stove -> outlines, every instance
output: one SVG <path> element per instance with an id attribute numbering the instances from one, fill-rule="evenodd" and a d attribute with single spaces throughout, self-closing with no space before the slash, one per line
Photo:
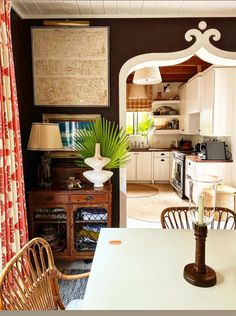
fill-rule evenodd
<path id="1" fill-rule="evenodd" d="M 172 165 L 171 184 L 174 188 L 177 194 L 183 199 L 185 198 L 185 193 L 184 195 L 185 187 L 185 158 L 188 153 L 184 151 L 174 151 L 172 152 L 173 156 Z"/>

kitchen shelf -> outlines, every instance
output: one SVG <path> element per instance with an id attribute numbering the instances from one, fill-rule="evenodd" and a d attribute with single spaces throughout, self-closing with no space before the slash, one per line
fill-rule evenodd
<path id="1" fill-rule="evenodd" d="M 180 100 L 155 100 L 157 101 L 153 101 L 152 104 L 156 105 L 171 104 L 180 104 Z"/>
<path id="2" fill-rule="evenodd" d="M 156 134 L 180 134 L 181 132 L 181 130 L 180 129 L 176 130 L 178 129 L 168 129 L 164 130 L 154 130 L 153 133 Z"/>
<path id="3" fill-rule="evenodd" d="M 173 115 L 154 115 L 153 113 L 153 117 L 156 118 L 177 118 L 181 116 L 179 114 Z"/>

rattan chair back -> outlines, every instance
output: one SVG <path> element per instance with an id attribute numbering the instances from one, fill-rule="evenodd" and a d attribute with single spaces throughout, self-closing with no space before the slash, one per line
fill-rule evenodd
<path id="1" fill-rule="evenodd" d="M 60 272 L 55 266 L 52 251 L 46 240 L 38 237 L 31 240 L 11 259 L 3 270 L 0 276 L 0 310 L 54 310 L 65 309 L 59 293 L 58 279 L 71 280 L 77 280 L 82 278 L 86 278 L 89 276 L 89 272 L 73 275 L 66 275 Z"/>
<path id="2" fill-rule="evenodd" d="M 190 211 L 188 207 L 170 207 L 163 210 L 161 214 L 161 222 L 162 228 L 167 229 L 189 229 L 193 228 L 191 218 Z M 226 208 L 216 207 L 214 215 L 214 219 L 208 228 L 215 229 L 236 229 L 236 213 Z"/>

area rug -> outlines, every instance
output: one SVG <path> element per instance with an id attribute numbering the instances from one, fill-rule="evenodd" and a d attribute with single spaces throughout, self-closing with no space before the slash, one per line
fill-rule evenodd
<path id="1" fill-rule="evenodd" d="M 127 197 L 130 198 L 141 198 L 153 196 L 157 194 L 158 194 L 158 190 L 156 186 L 147 184 L 138 184 L 128 183 L 127 186 Z"/>
<path id="2" fill-rule="evenodd" d="M 137 198 L 135 197 L 129 197 L 127 200 L 127 216 L 134 219 L 143 221 L 152 222 L 160 222 L 160 217 L 161 213 L 165 208 L 173 206 L 188 206 L 188 200 L 182 200 L 176 193 L 171 185 L 167 184 L 155 184 L 154 186 L 159 193 L 148 197 Z"/>
<path id="3" fill-rule="evenodd" d="M 73 280 L 59 280 L 59 285 L 60 293 L 64 306 L 68 305 L 69 302 L 75 299 L 83 299 L 85 292 L 88 279 L 89 278 L 81 278 L 83 279 Z M 76 269 L 66 269 L 62 272 L 65 274 L 79 274 L 84 273 L 90 271 L 87 269 L 88 270 Z"/>

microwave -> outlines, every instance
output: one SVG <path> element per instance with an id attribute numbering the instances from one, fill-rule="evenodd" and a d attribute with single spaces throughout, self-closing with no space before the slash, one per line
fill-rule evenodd
<path id="1" fill-rule="evenodd" d="M 212 160 L 226 160 L 226 147 L 225 142 L 221 141 L 208 141 L 206 142 L 201 144 L 201 154 L 203 154 L 203 159 Z"/>

